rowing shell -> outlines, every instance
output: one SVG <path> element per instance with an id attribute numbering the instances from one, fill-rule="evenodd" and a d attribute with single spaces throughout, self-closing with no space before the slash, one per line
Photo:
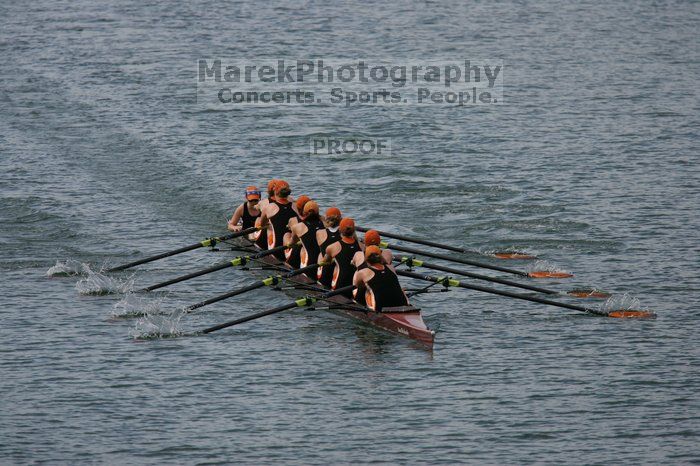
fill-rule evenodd
<path id="1" fill-rule="evenodd" d="M 391 333 L 403 336 L 419 342 L 429 348 L 433 347 L 435 332 L 427 327 L 422 318 L 420 309 L 413 306 L 407 306 L 387 308 L 387 312 L 376 312 L 344 296 L 335 296 L 327 300 L 331 302 L 330 311 L 335 314 L 363 322 Z M 288 280 L 300 285 L 321 289 L 321 285 L 309 277 L 303 274 Z M 288 270 L 292 270 L 289 265 L 279 260 L 273 255 L 268 255 L 259 260 L 271 266 L 284 268 Z M 257 250 L 262 250 L 248 239 L 249 246 Z M 310 295 L 321 295 L 322 291 L 310 291 Z M 367 310 L 356 310 L 360 307 Z M 355 309 L 347 308 L 352 305 Z"/>

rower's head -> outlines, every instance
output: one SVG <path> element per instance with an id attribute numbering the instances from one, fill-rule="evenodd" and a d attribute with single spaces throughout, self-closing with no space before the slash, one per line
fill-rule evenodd
<path id="1" fill-rule="evenodd" d="M 305 220 L 317 220 L 319 217 L 319 205 L 314 201 L 310 200 L 303 206 L 303 215 Z"/>
<path id="2" fill-rule="evenodd" d="M 382 262 L 382 251 L 378 246 L 374 245 L 369 245 L 365 250 L 365 259 L 368 264 L 378 264 Z"/>
<path id="3" fill-rule="evenodd" d="M 349 218 L 343 218 L 340 222 L 339 226 L 339 230 L 341 234 L 341 236 L 346 237 L 352 237 L 355 233 L 355 223 L 353 219 L 348 217 Z"/>
<path id="4" fill-rule="evenodd" d="M 273 199 L 274 197 L 275 191 L 275 187 L 277 183 L 279 180 L 275 179 L 273 179 L 268 182 L 267 188 L 267 192 L 268 198 Z"/>
<path id="5" fill-rule="evenodd" d="M 275 185 L 274 194 L 276 199 L 287 199 L 291 193 L 291 189 L 289 185 L 286 181 L 282 180 L 277 180 L 277 183 Z"/>
<path id="6" fill-rule="evenodd" d="M 245 195 L 246 199 L 250 204 L 254 205 L 258 203 L 260 199 L 261 195 L 261 191 L 255 186 L 248 186 L 245 191 Z"/>
<path id="7" fill-rule="evenodd" d="M 304 206 L 311 200 L 309 196 L 305 195 L 302 195 L 297 198 L 296 203 L 296 207 L 298 212 L 303 213 Z"/>
<path id="8" fill-rule="evenodd" d="M 368 230 L 365 234 L 364 238 L 364 242 L 366 246 L 377 246 L 381 243 L 381 238 L 377 230 Z"/>
<path id="9" fill-rule="evenodd" d="M 326 226 L 330 228 L 337 227 L 342 219 L 342 215 L 340 210 L 336 207 L 331 207 L 326 210 L 325 214 Z"/>

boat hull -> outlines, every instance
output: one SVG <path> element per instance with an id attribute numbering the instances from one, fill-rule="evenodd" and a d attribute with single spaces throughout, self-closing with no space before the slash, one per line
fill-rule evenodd
<path id="1" fill-rule="evenodd" d="M 350 318 L 382 329 L 388 332 L 415 340 L 429 348 L 433 348 L 435 332 L 429 329 L 423 321 L 420 309 L 412 307 L 400 312 L 375 312 L 344 296 L 335 296 L 328 299 L 329 310 L 335 314 Z M 306 275 L 300 275 L 288 280 L 297 284 L 302 288 L 306 286 L 320 289 L 321 285 Z M 289 266 L 271 255 L 259 259 L 268 265 L 282 267 L 291 270 Z M 323 290 L 309 290 L 311 295 L 322 294 Z M 366 310 L 356 310 L 341 306 L 361 307 Z M 257 246 L 250 244 L 247 246 L 260 250 Z"/>

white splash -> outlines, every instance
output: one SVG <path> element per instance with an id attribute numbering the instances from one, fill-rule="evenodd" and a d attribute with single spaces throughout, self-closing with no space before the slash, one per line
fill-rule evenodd
<path id="1" fill-rule="evenodd" d="M 184 309 L 180 309 L 169 314 L 148 314 L 138 320 L 129 333 L 135 339 L 143 340 L 152 339 L 172 338 L 180 336 L 185 334 L 180 327 L 181 318 L 185 315 Z"/>
<path id="2" fill-rule="evenodd" d="M 541 271 L 555 273 L 569 273 L 568 271 L 549 262 L 544 260 L 538 260 L 526 267 L 526 272 L 532 272 Z"/>
<path id="3" fill-rule="evenodd" d="M 616 295 L 610 296 L 605 302 L 601 304 L 600 309 L 607 312 L 617 310 L 637 310 L 641 309 L 639 299 L 634 297 L 627 293 Z"/>
<path id="4" fill-rule="evenodd" d="M 69 259 L 65 261 L 57 261 L 55 265 L 49 268 L 45 274 L 49 277 L 63 277 L 79 275 L 85 275 L 88 273 L 89 267 L 86 263 L 82 263 L 78 261 Z"/>
<path id="5" fill-rule="evenodd" d="M 125 293 L 133 289 L 134 277 L 132 276 L 122 280 L 110 277 L 98 272 L 93 271 L 87 264 L 82 264 L 87 276 L 76 283 L 76 288 L 81 295 L 101 295 L 119 293 Z"/>
<path id="6" fill-rule="evenodd" d="M 167 314 L 162 308 L 163 298 L 150 298 L 145 296 L 141 296 L 131 293 L 127 293 L 124 297 L 113 306 L 112 317 L 117 318 L 127 318 L 142 317 L 150 315 Z"/>

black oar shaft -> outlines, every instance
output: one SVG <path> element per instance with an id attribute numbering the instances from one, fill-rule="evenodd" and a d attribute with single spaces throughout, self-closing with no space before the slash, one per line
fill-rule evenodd
<path id="1" fill-rule="evenodd" d="M 352 285 L 337 289 L 316 297 L 306 297 L 298 299 L 294 302 L 276 307 L 254 314 L 213 326 L 203 330 L 200 333 L 206 334 L 253 320 L 297 307 L 304 307 L 312 305 L 318 300 L 325 300 L 329 298 L 352 290 L 355 287 Z"/>
<path id="2" fill-rule="evenodd" d="M 475 285 L 468 285 L 455 280 L 449 280 L 445 278 L 419 274 L 402 270 L 397 270 L 397 274 L 408 277 L 436 283 L 442 283 L 451 286 L 455 286 L 467 289 L 523 300 L 554 306 L 607 317 L 608 313 L 600 310 L 554 301 L 547 299 L 519 294 Z"/>
<path id="3" fill-rule="evenodd" d="M 230 267 L 241 265 L 245 265 L 248 261 L 270 255 L 283 250 L 288 247 L 283 245 L 275 248 L 263 251 L 252 256 L 241 257 L 198 271 L 156 284 L 145 288 L 139 291 L 151 291 L 184 281 L 220 270 Z"/>
<path id="4" fill-rule="evenodd" d="M 486 281 L 497 283 L 545 294 L 556 295 L 561 294 L 557 291 L 548 289 L 520 283 L 505 279 L 495 277 L 491 277 L 462 270 L 426 262 L 405 256 L 399 256 L 394 259 L 406 264 L 410 267 L 413 266 L 423 267 L 476 279 Z"/>
<path id="5" fill-rule="evenodd" d="M 166 252 L 132 262 L 108 269 L 107 272 L 112 272 L 124 270 L 140 265 L 161 259 L 179 254 L 203 247 L 212 246 L 218 242 L 227 240 L 242 236 L 253 232 L 257 230 L 256 226 L 241 231 L 228 234 L 220 237 L 212 238 L 187 246 L 174 250 Z"/>
<path id="6" fill-rule="evenodd" d="M 438 243 L 418 238 L 412 237 L 376 230 L 381 237 L 386 237 L 414 243 L 437 248 L 442 249 L 448 250 L 456 252 L 467 253 L 471 253 L 475 252 L 467 249 L 443 244 Z M 366 232 L 370 229 L 363 227 L 357 226 L 355 230 L 362 232 Z"/>
<path id="7" fill-rule="evenodd" d="M 382 243 L 382 246 L 398 251 L 406 252 L 410 253 L 459 263 L 507 273 L 527 277 L 529 276 L 527 272 L 512 269 L 460 258 L 426 251 L 404 246 L 400 246 L 392 244 Z"/>
<path id="8" fill-rule="evenodd" d="M 293 277 L 314 269 L 318 267 L 318 264 L 313 264 L 302 268 L 294 270 L 286 274 L 278 276 L 270 276 L 256 283 L 219 295 L 198 303 L 187 307 L 184 311 L 189 311 L 197 309 L 207 305 L 211 304 L 251 291 L 267 286 L 276 285 L 280 280 Z"/>

